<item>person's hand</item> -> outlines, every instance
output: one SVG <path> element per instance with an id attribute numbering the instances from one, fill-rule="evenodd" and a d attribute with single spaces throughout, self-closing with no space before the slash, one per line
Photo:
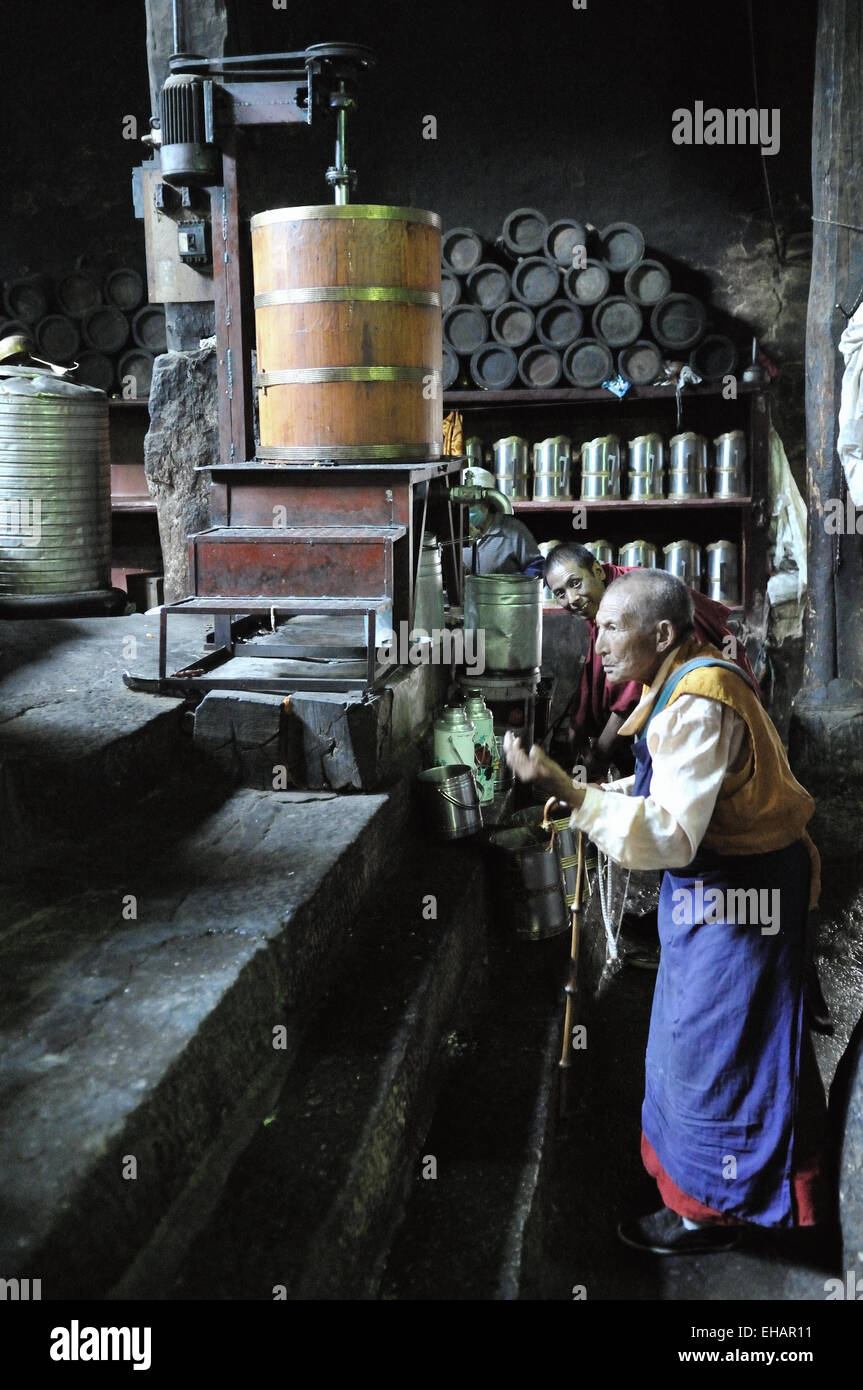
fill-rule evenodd
<path id="1" fill-rule="evenodd" d="M 503 748 L 509 766 L 520 781 L 535 785 L 538 789 L 570 809 L 580 804 L 583 793 L 573 782 L 561 766 L 549 758 L 539 745 L 535 744 L 526 752 L 520 739 L 511 732 L 506 732 Z"/>

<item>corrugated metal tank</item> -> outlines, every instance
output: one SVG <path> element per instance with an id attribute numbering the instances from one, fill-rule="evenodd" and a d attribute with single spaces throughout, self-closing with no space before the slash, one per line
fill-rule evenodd
<path id="1" fill-rule="evenodd" d="M 35 368 L 0 367 L 0 607 L 4 598 L 82 594 L 110 590 L 111 529 L 110 464 L 108 402 L 104 391 L 74 384 Z"/>

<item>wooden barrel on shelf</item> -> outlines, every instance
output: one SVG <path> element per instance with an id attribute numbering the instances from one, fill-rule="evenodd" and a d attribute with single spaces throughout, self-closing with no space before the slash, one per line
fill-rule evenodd
<path id="1" fill-rule="evenodd" d="M 558 295 L 560 287 L 560 267 L 546 257 L 526 257 L 519 262 L 512 275 L 512 290 L 516 298 L 535 308 L 550 302 Z"/>
<path id="2" fill-rule="evenodd" d="M 703 338 L 697 347 L 693 348 L 690 357 L 690 366 L 705 382 L 721 380 L 724 376 L 734 373 L 737 363 L 737 350 L 731 339 L 721 334 L 710 334 Z"/>
<path id="3" fill-rule="evenodd" d="M 585 248 L 587 235 L 585 226 L 572 219 L 561 219 L 551 224 L 546 235 L 545 246 L 546 255 L 562 267 L 570 269 L 573 265 L 573 251 L 578 247 Z"/>
<path id="4" fill-rule="evenodd" d="M 533 208 L 517 208 L 509 213 L 503 223 L 501 238 L 504 247 L 512 256 L 521 257 L 543 252 L 549 225 L 544 214 Z"/>
<path id="5" fill-rule="evenodd" d="M 46 316 L 50 295 L 50 284 L 46 277 L 39 275 L 30 275 L 8 281 L 5 285 L 3 295 L 3 302 L 5 310 L 11 320 L 22 322 L 29 326 L 33 326 Z"/>
<path id="6" fill-rule="evenodd" d="M 117 353 L 126 345 L 129 335 L 129 323 L 125 314 L 113 305 L 98 304 L 88 309 L 81 319 L 81 331 L 84 341 L 89 348 L 111 355 Z"/>
<path id="7" fill-rule="evenodd" d="M 101 302 L 102 296 L 100 286 L 94 278 L 85 271 L 78 269 L 57 281 L 56 294 L 57 302 L 63 312 L 73 317 L 80 318 L 90 309 Z"/>
<path id="8" fill-rule="evenodd" d="M 666 267 L 659 261 L 652 259 L 641 259 L 627 270 L 624 280 L 624 288 L 626 295 L 642 306 L 651 306 L 666 296 L 671 291 L 671 277 Z"/>
<path id="9" fill-rule="evenodd" d="M 284 207 L 251 217 L 257 348 L 261 459 L 437 459 L 442 453 L 441 379 L 442 363 L 440 295 L 441 223 L 436 213 L 411 208 L 361 204 Z M 481 309 L 459 305 L 450 310 L 474 309 L 485 322 Z"/>
<path id="10" fill-rule="evenodd" d="M 556 299 L 539 309 L 536 315 L 536 333 L 541 343 L 559 350 L 563 349 L 576 340 L 582 332 L 583 316 L 578 306 L 570 299 Z"/>
<path id="11" fill-rule="evenodd" d="M 489 313 L 510 299 L 511 293 L 511 282 L 509 273 L 502 267 L 492 262 L 483 262 L 470 272 L 466 280 L 468 298 Z"/>
<path id="12" fill-rule="evenodd" d="M 478 305 L 460 303 L 454 306 L 443 317 L 443 335 L 445 340 L 457 354 L 468 356 L 479 348 L 488 339 L 489 329 L 488 318 Z"/>
<path id="13" fill-rule="evenodd" d="M 138 271 L 131 267 L 123 266 L 113 270 L 106 276 L 103 287 L 106 302 L 114 305 L 126 313 L 131 313 L 143 303 L 145 289 L 143 278 Z"/>
<path id="14" fill-rule="evenodd" d="M 644 238 L 639 228 L 626 222 L 617 222 L 608 225 L 599 232 L 600 259 L 609 271 L 614 273 L 626 272 L 643 258 L 645 246 Z"/>
<path id="15" fill-rule="evenodd" d="M 457 384 L 461 368 L 458 356 L 448 344 L 444 344 L 442 350 L 442 386 L 445 391 L 453 388 Z"/>
<path id="16" fill-rule="evenodd" d="M 143 305 L 134 315 L 131 322 L 132 334 L 135 343 L 157 355 L 167 351 L 166 320 L 164 307 L 159 303 Z"/>
<path id="17" fill-rule="evenodd" d="M 568 382 L 577 387 L 587 389 L 598 387 L 612 376 L 614 364 L 612 353 L 606 344 L 592 338 L 583 338 L 572 344 L 565 352 L 563 358 L 563 371 Z"/>
<path id="18" fill-rule="evenodd" d="M 648 385 L 655 381 L 662 369 L 662 352 L 651 340 L 639 339 L 633 343 L 621 349 L 618 355 L 618 372 L 624 379 L 635 385 Z"/>
<path id="19" fill-rule="evenodd" d="M 629 345 L 637 340 L 642 330 L 643 320 L 641 309 L 632 301 L 623 296 L 607 296 L 594 310 L 592 318 L 593 334 L 614 349 Z"/>
<path id="20" fill-rule="evenodd" d="M 446 230 L 441 239 L 441 258 L 443 267 L 455 274 L 466 275 L 481 263 L 483 256 L 483 241 L 471 227 L 457 227 Z"/>
<path id="21" fill-rule="evenodd" d="M 462 291 L 462 283 L 458 276 L 448 270 L 442 270 L 441 277 L 441 308 L 444 313 L 461 299 Z"/>
<path id="22" fill-rule="evenodd" d="M 117 375 L 125 399 L 147 399 L 149 396 L 155 360 L 154 354 L 147 349 L 136 347 L 125 352 L 119 357 L 117 365 Z M 131 385 L 131 396 L 128 389 Z"/>
<path id="23" fill-rule="evenodd" d="M 491 318 L 491 333 L 495 340 L 516 350 L 529 342 L 535 332 L 535 315 L 529 306 L 517 301 L 509 301 L 495 310 Z"/>
<path id="24" fill-rule="evenodd" d="M 69 363 L 79 349 L 81 340 L 78 325 L 75 321 L 63 315 L 48 315 L 40 321 L 35 330 L 39 354 L 43 358 L 53 363 L 62 364 Z"/>
<path id="25" fill-rule="evenodd" d="M 519 356 L 518 365 L 519 376 L 525 385 L 534 389 L 549 389 L 555 387 L 560 379 L 562 368 L 560 353 L 543 344 L 535 344 L 522 350 Z"/>
<path id="26" fill-rule="evenodd" d="M 655 305 L 651 314 L 651 328 L 655 339 L 665 349 L 678 352 L 694 347 L 705 333 L 708 312 L 702 302 L 690 294 L 676 292 L 666 296 Z"/>
<path id="27" fill-rule="evenodd" d="M 473 381 L 479 388 L 490 390 L 502 390 L 511 386 L 518 372 L 518 360 L 514 351 L 506 345 L 494 341 L 485 344 L 472 354 L 470 365 L 470 374 Z"/>
<path id="28" fill-rule="evenodd" d="M 564 293 L 581 307 L 588 307 L 599 303 L 608 292 L 610 284 L 610 274 L 606 267 L 596 260 L 588 259 L 583 267 L 573 267 L 564 275 L 563 282 Z"/>

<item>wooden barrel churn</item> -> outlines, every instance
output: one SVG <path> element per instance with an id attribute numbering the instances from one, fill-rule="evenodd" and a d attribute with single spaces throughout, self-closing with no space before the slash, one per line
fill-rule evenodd
<path id="1" fill-rule="evenodd" d="M 440 258 L 442 225 L 437 214 L 415 208 L 348 204 L 286 208 L 259 213 L 251 219 L 257 341 L 260 435 L 259 457 L 293 460 L 337 459 L 437 459 L 442 453 Z"/>

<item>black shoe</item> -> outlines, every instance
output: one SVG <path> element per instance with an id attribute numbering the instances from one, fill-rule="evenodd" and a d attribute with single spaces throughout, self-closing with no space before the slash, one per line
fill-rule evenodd
<path id="1" fill-rule="evenodd" d="M 617 1233 L 621 1241 L 632 1248 L 661 1255 L 701 1254 L 731 1250 L 739 1243 L 741 1236 L 739 1228 L 720 1225 L 704 1225 L 692 1230 L 685 1228 L 682 1217 L 664 1206 L 659 1212 L 618 1224 Z"/>

